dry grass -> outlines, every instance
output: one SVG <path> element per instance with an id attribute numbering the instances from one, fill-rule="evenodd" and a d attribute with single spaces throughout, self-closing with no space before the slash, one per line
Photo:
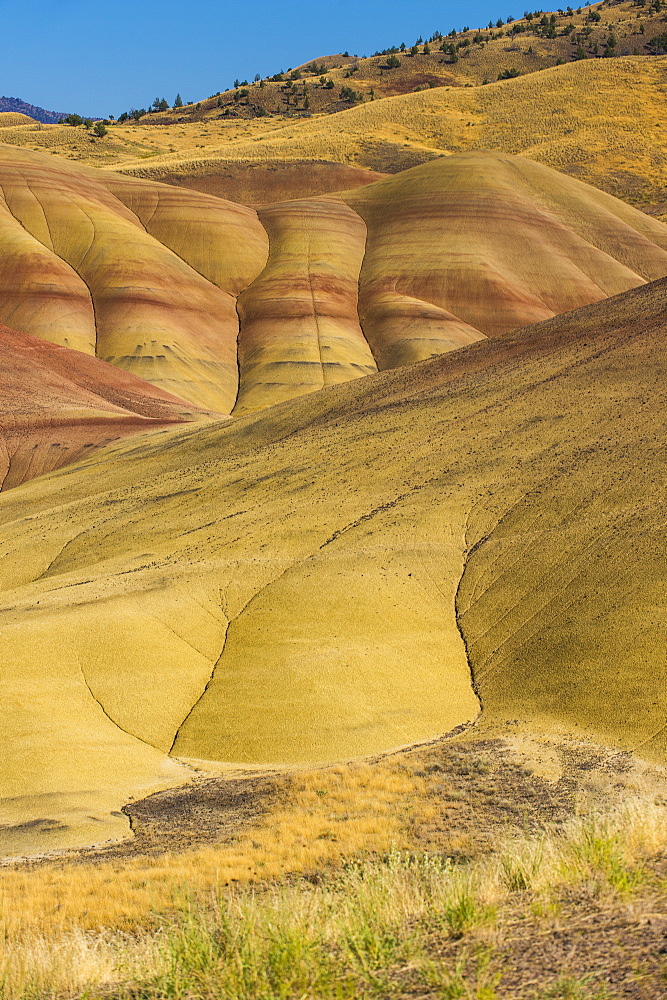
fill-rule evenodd
<path id="1" fill-rule="evenodd" d="M 288 123 L 272 121 L 268 127 L 257 122 L 201 124 L 136 128 L 135 133 L 165 143 L 168 137 L 174 150 L 148 160 L 120 163 L 121 171 L 151 178 L 222 171 L 226 164 L 314 159 L 351 163 L 379 170 L 395 171 L 449 152 L 476 149 L 491 149 L 521 154 L 571 174 L 637 204 L 648 205 L 663 199 L 667 178 L 667 126 L 662 112 L 667 74 L 666 57 L 624 59 L 590 60 L 556 67 L 528 76 L 472 88 L 440 88 L 368 103 L 333 116 L 325 115 Z"/>
<path id="2" fill-rule="evenodd" d="M 379 766 L 353 765 L 297 774 L 291 787 L 289 803 L 275 807 L 258 826 L 224 849 L 206 848 L 183 854 L 169 854 L 141 861 L 109 862 L 91 866 L 52 862 L 32 868 L 23 866 L 4 869 L 0 877 L 0 928 L 5 937 L 37 933 L 50 935 L 68 930 L 86 931 L 113 926 L 126 932 L 150 919 L 152 911 L 169 906 L 174 886 L 187 885 L 194 891 L 211 886 L 220 887 L 231 883 L 278 877 L 290 871 L 326 866 L 345 855 L 388 849 L 391 844 L 403 842 L 412 823 L 430 819 L 431 807 L 424 798 L 424 780 L 400 764 L 389 761 Z"/>
<path id="3" fill-rule="evenodd" d="M 499 977 L 478 949 L 504 937 L 507 906 L 521 899 L 545 916 L 559 892 L 582 885 L 598 899 L 623 900 L 638 892 L 648 877 L 645 861 L 667 847 L 667 813 L 664 807 L 636 800 L 609 814 L 577 818 L 560 831 L 502 841 L 493 856 L 477 858 L 462 868 L 444 857 L 385 846 L 400 829 L 387 823 L 390 813 L 382 805 L 401 802 L 403 780 L 386 774 L 382 784 L 367 790 L 376 795 L 382 820 L 374 826 L 361 816 L 355 834 L 362 837 L 363 854 L 350 849 L 355 838 L 319 862 L 334 861 L 315 881 L 270 879 L 260 888 L 225 889 L 219 876 L 225 862 L 218 856 L 218 870 L 204 863 L 193 866 L 194 857 L 162 869 L 162 902 L 128 933 L 117 918 L 101 931 L 86 929 L 82 920 L 64 925 L 56 920 L 7 934 L 0 963 L 2 1000 L 70 995 L 103 988 L 115 996 L 231 998 L 361 997 L 391 994 L 399 982 L 419 991 L 427 987 L 443 998 L 465 997 L 492 1000 Z M 302 833 L 323 828 L 320 805 L 323 790 L 338 807 L 347 797 L 335 795 L 342 773 L 330 772 L 328 789 L 314 787 L 314 776 L 303 776 L 296 807 L 273 818 L 284 844 L 298 844 Z M 453 964 L 438 950 L 445 941 L 470 942 L 478 952 L 471 978 L 469 961 Z M 292 872 L 308 870 L 318 848 L 290 856 Z M 372 772 L 359 771 L 360 786 L 349 793 L 365 792 L 364 778 L 372 780 Z M 109 885 L 96 899 L 102 912 Z M 135 866 L 131 876 L 138 880 L 148 872 Z M 70 868 L 73 884 L 81 891 L 81 881 Z M 44 875 L 30 872 L 33 883 Z"/>
<path id="4" fill-rule="evenodd" d="M 302 64 L 298 69 L 301 76 L 296 82 L 263 80 L 263 85 L 252 83 L 243 88 L 246 98 L 231 90 L 187 106 L 148 116 L 141 121 L 140 126 L 179 122 L 208 124 L 230 116 L 251 121 L 259 109 L 282 118 L 308 116 L 303 104 L 307 91 L 310 114 L 330 114 L 343 110 L 347 103 L 340 98 L 340 87 L 350 86 L 367 100 L 405 94 L 435 86 L 472 86 L 495 81 L 500 73 L 509 69 L 528 74 L 574 59 L 580 40 L 587 56 L 604 55 L 610 32 L 616 34 L 616 55 L 644 55 L 651 52 L 650 40 L 665 30 L 662 15 L 651 8 L 638 9 L 633 1 L 596 4 L 600 18 L 599 22 L 589 20 L 591 9 L 555 15 L 554 38 L 545 37 L 536 20 L 531 26 L 524 18 L 516 19 L 512 26 L 475 28 L 444 39 L 445 46 L 455 43 L 459 45 L 457 62 L 441 50 L 440 39 L 431 43 L 427 51 L 422 43 L 412 52 L 412 40 L 406 38 L 407 50 L 399 54 L 399 66 L 387 68 L 387 55 L 362 56 L 338 54 Z M 321 81 L 322 75 L 335 86 L 327 87 Z"/>
<path id="5" fill-rule="evenodd" d="M 143 134 L 135 129 L 115 127 L 103 137 L 96 137 L 82 126 L 74 127 L 65 125 L 37 123 L 29 120 L 21 121 L 16 120 L 0 126 L 0 142 L 32 150 L 53 153 L 71 160 L 100 167 L 153 156 L 178 147 L 169 142 L 165 143 L 155 140 L 149 133 Z M 191 132 L 190 140 L 194 145 L 199 135 L 195 127 Z"/>
<path id="6" fill-rule="evenodd" d="M 19 112 L 0 112 L 0 129 L 17 126 L 28 125 L 36 126 L 35 120 Z"/>
<path id="7" fill-rule="evenodd" d="M 77 160 L 151 178 L 224 172 L 225 165 L 277 161 L 320 160 L 353 164 L 393 172 L 448 152 L 475 149 L 493 149 L 525 155 L 576 176 L 625 199 L 647 206 L 663 200 L 667 179 L 667 129 L 663 112 L 667 70 L 667 57 L 626 58 L 587 60 L 488 85 L 466 88 L 446 87 L 375 101 L 333 115 L 321 114 L 305 119 L 266 118 L 239 120 L 206 119 L 162 125 L 155 122 L 113 126 L 103 139 L 94 139 L 81 128 L 33 124 L 1 129 L 2 142 L 55 153 Z"/>

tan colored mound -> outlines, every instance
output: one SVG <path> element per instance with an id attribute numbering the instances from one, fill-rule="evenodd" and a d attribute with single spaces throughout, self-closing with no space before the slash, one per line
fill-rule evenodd
<path id="1" fill-rule="evenodd" d="M 29 116 L 19 112 L 0 112 L 0 128 L 11 127 L 30 124 L 32 125 L 37 124 L 37 121 Z"/>
<path id="2" fill-rule="evenodd" d="M 357 214 L 338 200 L 314 199 L 287 203 L 260 210 L 259 216 L 269 235 L 271 251 L 268 263 L 261 275 L 240 297 L 238 305 L 241 324 L 239 343 L 240 388 L 235 410 L 236 414 L 265 407 L 292 397 L 365 375 L 377 370 L 357 317 L 357 290 L 366 237 L 366 228 Z"/>
<path id="3" fill-rule="evenodd" d="M 200 411 L 129 374 L 91 357 L 0 326 L 0 489 L 7 489 L 86 456 L 114 440 L 162 426 L 194 419 L 201 415 Z"/>
<path id="4" fill-rule="evenodd" d="M 665 482 L 662 428 L 665 405 L 667 281 L 663 280 L 545 323 L 407 368 L 332 387 L 248 418 L 111 445 L 91 463 L 59 471 L 0 497 L 0 639 L 7 668 L 1 775 L 7 843 L 40 846 L 95 839 L 121 828 L 109 814 L 132 790 L 177 777 L 163 771 L 170 753 L 250 763 L 324 760 L 376 751 L 438 734 L 475 716 L 466 649 L 483 699 L 482 731 L 565 731 L 664 756 L 665 693 L 659 675 L 667 624 L 663 602 Z"/>
<path id="5" fill-rule="evenodd" d="M 0 319 L 21 330 L 101 357 L 176 395 L 206 408 L 229 412 L 237 393 L 236 339 L 238 328 L 234 293 L 256 275 L 266 259 L 265 235 L 252 210 L 166 187 L 155 193 L 147 183 L 104 180 L 91 172 L 74 169 L 43 155 L 6 148 L 2 156 L 2 199 L 0 205 Z M 137 216 L 118 198 L 122 196 L 137 208 Z M 164 243 L 150 235 L 151 227 Z"/>
<path id="6" fill-rule="evenodd" d="M 483 335 L 492 336 L 612 295 L 667 274 L 667 228 L 613 198 L 523 158 L 491 153 L 471 153 L 442 158 L 341 197 L 363 217 L 368 227 L 367 249 L 360 277 L 360 321 L 380 369 L 394 367 L 460 347 Z"/>
<path id="7" fill-rule="evenodd" d="M 255 162 L 239 164 L 228 162 L 217 167 L 213 165 L 210 169 L 203 167 L 190 173 L 166 173 L 158 178 L 164 183 L 190 188 L 197 191 L 255 207 L 282 201 L 305 198 L 365 185 L 381 179 L 386 175 L 379 172 L 343 163 L 304 160 L 271 163 Z"/>

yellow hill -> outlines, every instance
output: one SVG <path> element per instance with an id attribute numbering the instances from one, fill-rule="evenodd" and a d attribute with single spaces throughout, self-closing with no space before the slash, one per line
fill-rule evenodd
<path id="1" fill-rule="evenodd" d="M 22 113 L 16 112 L 0 112 L 0 129 L 16 126 L 27 125 L 37 125 L 36 120 Z"/>
<path id="2" fill-rule="evenodd" d="M 136 127 L 132 133 L 160 143 L 163 152 L 170 141 L 175 150 L 149 159 L 121 164 L 121 171 L 155 179 L 189 178 L 210 178 L 236 165 L 310 159 L 353 164 L 375 170 L 394 172 L 449 152 L 490 149 L 519 154 L 571 174 L 620 197 L 650 208 L 664 201 L 667 171 L 656 151 L 667 145 L 667 132 L 662 95 L 667 57 L 583 60 L 514 79 L 468 88 L 441 88 L 375 101 L 335 114 L 294 121 L 287 124 L 264 119 L 227 125 L 224 121 L 185 125 Z M 263 179 L 259 176 L 250 200 L 261 201 Z M 268 184 L 266 200 L 274 200 Z M 236 190 L 230 185 L 226 191 L 233 197 Z"/>
<path id="3" fill-rule="evenodd" d="M 667 281 L 662 280 L 565 316 L 410 367 L 331 387 L 252 416 L 109 446 L 89 461 L 36 480 L 0 497 L 1 587 L 0 634 L 7 671 L 2 784 L 5 844 L 12 848 L 90 840 L 120 829 L 109 813 L 138 788 L 178 779 L 172 758 L 200 757 L 251 764 L 325 760 L 373 752 L 436 735 L 474 718 L 480 708 L 470 680 L 470 665 L 483 707 L 481 731 L 577 732 L 664 758 L 665 697 L 655 665 L 661 663 L 666 625 L 662 597 L 665 489 L 661 427 L 665 404 Z"/>

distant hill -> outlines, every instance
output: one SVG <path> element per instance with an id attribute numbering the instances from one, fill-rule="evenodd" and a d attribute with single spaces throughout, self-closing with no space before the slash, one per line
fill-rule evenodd
<path id="1" fill-rule="evenodd" d="M 40 122 L 50 124 L 57 124 L 61 118 L 65 117 L 71 112 L 59 112 L 49 111 L 37 106 L 32 105 L 18 98 L 6 97 L 0 97 L 0 112 L 11 112 L 24 114 Z"/>
<path id="2" fill-rule="evenodd" d="M 438 31 L 409 45 L 404 42 L 369 56 L 339 54 L 320 57 L 264 79 L 237 81 L 235 87 L 184 107 L 168 109 L 148 116 L 142 124 L 157 122 L 262 117 L 266 115 L 295 118 L 334 113 L 364 102 L 440 87 L 453 88 L 484 85 L 503 79 L 526 75 L 561 64 L 623 56 L 659 56 L 667 53 L 667 21 L 663 0 L 604 0 L 597 4 L 549 13 L 526 11 L 523 17 L 499 19 L 482 27 L 453 30 L 445 35 Z"/>

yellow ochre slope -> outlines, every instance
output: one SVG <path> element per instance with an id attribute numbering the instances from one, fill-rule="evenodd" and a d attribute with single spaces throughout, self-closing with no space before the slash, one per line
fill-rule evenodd
<path id="1" fill-rule="evenodd" d="M 470 667 L 482 702 L 481 731 L 526 729 L 597 735 L 614 745 L 665 757 L 664 647 L 667 624 L 662 596 L 665 488 L 662 427 L 665 404 L 667 281 L 663 279 L 546 322 L 408 367 L 335 386 L 234 421 L 166 431 L 107 447 L 89 459 L 0 496 L 0 639 L 7 664 L 5 740 L 1 769 L 5 850 L 87 841 L 121 831 L 122 818 L 110 816 L 128 795 L 180 777 L 175 758 L 205 758 L 249 764 L 321 761 L 374 752 L 434 736 L 475 718 L 480 706 L 471 686 Z"/>

